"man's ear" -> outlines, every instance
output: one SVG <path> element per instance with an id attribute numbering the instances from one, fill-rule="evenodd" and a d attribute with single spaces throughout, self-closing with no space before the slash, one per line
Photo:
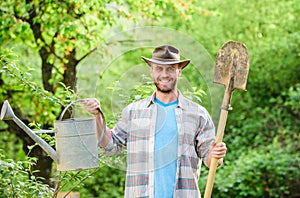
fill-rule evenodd
<path id="1" fill-rule="evenodd" d="M 182 72 L 182 67 L 178 68 L 179 73 L 178 71 L 178 77 L 180 77 Z"/>

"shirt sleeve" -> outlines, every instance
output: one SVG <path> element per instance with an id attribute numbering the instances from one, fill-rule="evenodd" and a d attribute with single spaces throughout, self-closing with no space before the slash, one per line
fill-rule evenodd
<path id="1" fill-rule="evenodd" d="M 108 144 L 107 146 L 102 149 L 105 155 L 109 156 L 114 155 L 121 153 L 124 148 L 126 147 L 127 143 L 127 132 L 129 129 L 129 114 L 128 107 L 124 108 L 121 115 L 121 118 L 112 130 L 111 132 L 111 136 L 112 138 Z"/>
<path id="2" fill-rule="evenodd" d="M 203 113 L 200 117 L 200 121 L 197 133 L 196 132 L 195 142 L 195 146 L 198 157 L 203 159 L 206 166 L 207 166 L 206 161 L 207 158 L 209 154 L 212 142 L 214 142 L 216 138 L 215 135 L 215 127 L 213 122 L 210 116 L 206 110 L 205 109 L 204 114 Z"/>

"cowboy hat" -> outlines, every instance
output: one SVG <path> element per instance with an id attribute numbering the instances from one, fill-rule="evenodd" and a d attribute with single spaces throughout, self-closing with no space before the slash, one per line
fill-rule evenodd
<path id="1" fill-rule="evenodd" d="M 161 64 L 162 65 L 166 65 L 179 64 L 179 68 L 183 68 L 182 69 L 187 66 L 190 62 L 190 59 L 184 60 L 180 60 L 180 53 L 178 49 L 172 46 L 168 45 L 161 45 L 163 46 L 156 47 L 153 52 L 152 57 L 153 58 L 147 58 L 142 56 L 142 58 L 150 67 L 151 65 L 151 63 Z"/>

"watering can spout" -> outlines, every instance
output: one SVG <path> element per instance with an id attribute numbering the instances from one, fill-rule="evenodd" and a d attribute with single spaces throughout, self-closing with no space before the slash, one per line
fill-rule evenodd
<path id="1" fill-rule="evenodd" d="M 59 158 L 58 154 L 47 142 L 37 135 L 28 127 L 17 117 L 15 115 L 8 101 L 6 100 L 5 100 L 2 107 L 0 116 L 1 120 L 12 120 L 29 135 L 45 152 L 56 162 L 60 161 L 59 160 Z"/>

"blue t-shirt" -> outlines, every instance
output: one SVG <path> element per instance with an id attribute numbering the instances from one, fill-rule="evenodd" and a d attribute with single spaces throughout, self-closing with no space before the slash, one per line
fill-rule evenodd
<path id="1" fill-rule="evenodd" d="M 154 159 L 155 168 L 154 179 L 154 184 L 155 198 L 169 198 L 173 197 L 176 180 L 177 157 L 178 141 L 178 132 L 175 112 L 175 108 L 178 104 L 178 101 L 166 104 L 161 102 L 155 97 L 155 101 L 157 105 L 157 115 L 155 135 L 154 152 L 155 152 Z"/>

